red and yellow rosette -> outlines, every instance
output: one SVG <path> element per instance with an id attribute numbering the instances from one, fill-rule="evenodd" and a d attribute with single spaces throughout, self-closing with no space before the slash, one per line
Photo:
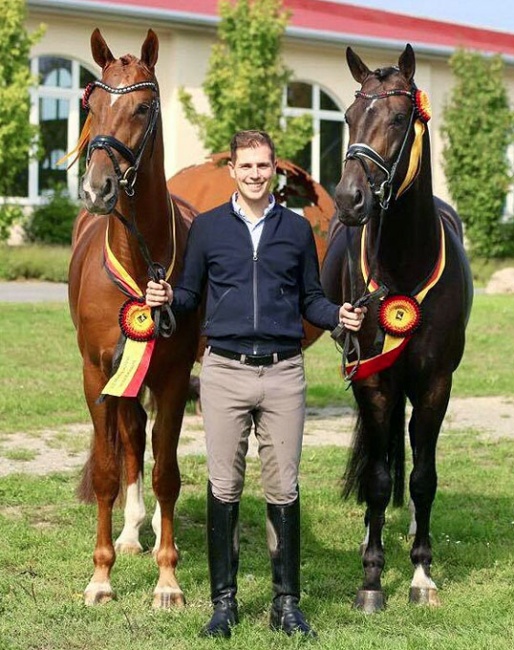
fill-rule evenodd
<path id="1" fill-rule="evenodd" d="M 151 340 L 154 336 L 155 332 L 155 324 L 153 320 L 150 307 L 145 303 L 143 299 L 128 299 L 122 306 L 120 310 L 119 319 L 120 328 L 125 336 L 129 339 L 142 342 Z"/>
<path id="2" fill-rule="evenodd" d="M 432 113 L 431 104 L 428 95 L 424 90 L 416 89 L 414 93 L 413 99 L 416 110 L 417 115 L 420 120 L 425 124 L 431 119 Z"/>
<path id="3" fill-rule="evenodd" d="M 394 295 L 383 300 L 380 306 L 379 313 L 379 324 L 386 333 L 394 337 L 408 337 L 412 335 L 421 324 L 421 308 L 416 299 L 410 296 L 402 295 Z"/>

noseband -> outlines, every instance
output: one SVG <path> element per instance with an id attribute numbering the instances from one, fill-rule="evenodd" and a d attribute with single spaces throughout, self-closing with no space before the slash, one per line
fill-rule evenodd
<path id="1" fill-rule="evenodd" d="M 359 91 L 355 92 L 355 97 L 367 99 L 382 99 L 397 95 L 406 96 L 411 98 L 414 106 L 410 116 L 409 122 L 397 158 L 389 169 L 383 157 L 371 147 L 364 143 L 355 143 L 349 146 L 345 158 L 344 162 L 351 160 L 358 160 L 362 167 L 367 178 L 372 193 L 378 200 L 380 206 L 384 211 L 388 209 L 390 200 L 392 195 L 392 188 L 397 169 L 404 152 L 410 131 L 416 117 L 422 118 L 417 108 L 418 90 L 415 88 L 410 91 L 401 89 L 391 90 L 376 94 L 366 93 Z M 385 180 L 377 187 L 371 175 L 367 161 L 370 161 L 380 168 L 385 174 Z"/>
<path id="2" fill-rule="evenodd" d="M 96 81 L 91 83 L 86 87 L 82 101 L 83 109 L 89 110 L 89 97 L 96 87 L 100 88 L 111 94 L 122 95 L 138 90 L 149 88 L 154 94 L 150 107 L 150 117 L 145 132 L 138 148 L 135 152 L 119 140 L 110 135 L 98 135 L 89 142 L 86 161 L 87 166 L 94 151 L 98 149 L 104 150 L 112 162 L 119 184 L 130 198 L 135 195 L 134 187 L 141 159 L 147 143 L 151 137 L 155 137 L 155 130 L 160 108 L 157 85 L 153 82 L 141 82 L 118 88 L 114 88 L 100 81 Z M 129 164 L 126 170 L 122 171 L 113 150 L 117 151 Z"/>

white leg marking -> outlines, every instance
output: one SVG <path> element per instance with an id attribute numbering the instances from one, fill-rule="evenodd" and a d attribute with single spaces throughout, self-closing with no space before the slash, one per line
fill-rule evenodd
<path id="1" fill-rule="evenodd" d="M 425 589 L 437 589 L 436 585 L 431 578 L 427 576 L 422 566 L 418 564 L 415 569 L 411 587 Z"/>
<path id="2" fill-rule="evenodd" d="M 160 546 L 161 536 L 161 511 L 160 506 L 158 501 L 156 501 L 156 505 L 154 513 L 152 519 L 152 528 L 154 532 L 155 536 L 155 542 L 153 552 L 155 555 L 158 551 Z"/>
<path id="3" fill-rule="evenodd" d="M 144 520 L 146 514 L 143 496 L 143 482 L 141 473 L 140 472 L 137 482 L 128 486 L 124 511 L 124 526 L 122 531 L 115 544 L 116 550 L 123 550 L 135 552 L 140 552 L 142 547 L 139 541 L 139 529 Z"/>

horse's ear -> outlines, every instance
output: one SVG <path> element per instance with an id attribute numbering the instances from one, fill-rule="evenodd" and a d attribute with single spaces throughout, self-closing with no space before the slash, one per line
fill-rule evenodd
<path id="1" fill-rule="evenodd" d="M 142 46 L 141 51 L 141 61 L 151 70 L 153 70 L 157 62 L 158 56 L 159 44 L 158 37 L 152 29 L 149 29 L 145 40 Z"/>
<path id="2" fill-rule="evenodd" d="M 347 47 L 346 53 L 346 57 L 348 65 L 353 77 L 358 83 L 362 84 L 366 78 L 371 72 L 364 62 L 361 59 L 350 47 Z"/>
<path id="3" fill-rule="evenodd" d="M 416 65 L 415 62 L 415 56 L 414 51 L 411 45 L 407 44 L 404 51 L 401 55 L 399 59 L 399 67 L 400 71 L 405 78 L 409 83 L 412 83 L 414 78 Z"/>
<path id="4" fill-rule="evenodd" d="M 114 57 L 101 34 L 99 29 L 96 27 L 91 36 L 91 48 L 93 57 L 96 63 L 103 69 L 114 60 Z"/>

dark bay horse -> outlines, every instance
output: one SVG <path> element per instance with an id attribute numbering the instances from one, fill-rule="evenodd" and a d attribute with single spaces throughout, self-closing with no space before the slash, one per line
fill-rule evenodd
<path id="1" fill-rule="evenodd" d="M 143 298 L 149 272 L 155 278 L 165 274 L 173 284 L 179 276 L 191 216 L 168 195 L 164 170 L 164 151 L 158 86 L 154 71 L 158 55 L 158 38 L 150 29 L 141 49 L 140 59 L 128 54 L 116 60 L 98 29 L 91 36 L 92 56 L 102 70 L 102 78 L 88 87 L 83 101 L 90 111 L 82 144 L 88 143 L 87 169 L 82 181 L 81 195 L 87 209 L 79 213 L 74 230 L 72 257 L 69 272 L 69 302 L 83 360 L 84 391 L 94 428 L 93 443 L 81 486 L 82 497 L 96 497 L 98 516 L 93 576 L 85 591 L 85 602 L 92 605 L 113 598 L 110 576 L 116 553 L 112 538 L 112 510 L 125 477 L 127 501 L 124 528 L 116 543 L 116 550 L 139 551 L 138 530 L 145 514 L 142 487 L 147 415 L 140 400 L 143 387 L 151 391 L 155 412 L 152 440 L 154 462 L 152 482 L 159 508 L 153 522 L 157 537 L 155 553 L 159 574 L 154 593 L 154 606 L 160 608 L 183 604 L 183 594 L 174 573 L 178 558 L 174 537 L 174 510 L 180 488 L 177 447 L 189 385 L 190 370 L 195 359 L 199 335 L 199 316 L 195 314 L 175 320 L 171 313 L 150 314 Z M 166 337 L 156 335 L 160 330 Z"/>
<path id="2" fill-rule="evenodd" d="M 431 577 L 430 515 L 437 488 L 436 443 L 449 400 L 453 375 L 463 355 L 466 327 L 472 303 L 472 280 L 462 241 L 462 229 L 456 212 L 432 195 L 430 144 L 427 123 L 431 115 L 427 96 L 414 85 L 415 57 L 411 45 L 407 45 L 396 66 L 372 70 L 348 47 L 347 62 L 354 78 L 361 86 L 345 116 L 349 129 L 349 144 L 341 179 L 335 191 L 336 214 L 330 231 L 329 244 L 322 271 L 322 280 L 326 295 L 339 304 L 345 299 L 355 300 L 377 292 L 383 299 L 371 299 L 361 332 L 347 348 L 346 374 L 350 377 L 359 412 L 353 446 L 345 473 L 344 497 L 356 493 L 359 501 L 366 503 L 367 536 L 362 546 L 364 579 L 354 604 L 368 613 L 384 607 L 381 577 L 384 565 L 382 534 L 388 502 L 401 505 L 404 490 L 405 430 L 406 400 L 413 406 L 408 426 L 413 462 L 409 486 L 415 513 L 414 539 L 410 555 L 415 569 L 409 596 L 412 602 L 438 604 L 437 588 Z"/>

